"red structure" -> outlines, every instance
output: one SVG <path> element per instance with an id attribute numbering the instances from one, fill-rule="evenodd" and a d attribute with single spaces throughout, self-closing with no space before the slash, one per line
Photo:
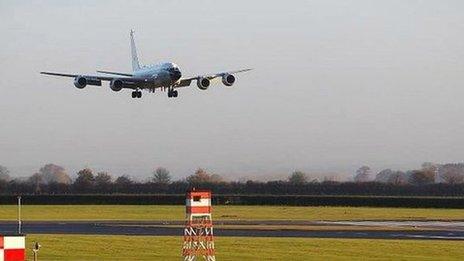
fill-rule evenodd
<path id="1" fill-rule="evenodd" d="M 25 259 L 25 236 L 21 235 L 3 235 L 5 236 L 0 235 L 0 261 L 24 261 Z"/>
<path id="2" fill-rule="evenodd" d="M 186 224 L 184 230 L 184 239 L 182 253 L 185 261 L 192 261 L 201 258 L 208 261 L 215 261 L 213 229 L 211 210 L 211 191 L 205 190 L 193 190 L 186 193 Z"/>

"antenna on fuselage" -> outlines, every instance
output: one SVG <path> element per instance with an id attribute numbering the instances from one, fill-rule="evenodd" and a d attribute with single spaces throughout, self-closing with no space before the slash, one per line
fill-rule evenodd
<path id="1" fill-rule="evenodd" d="M 132 30 L 130 31 L 131 45 L 131 51 L 132 63 L 132 67 L 133 71 L 139 70 L 140 68 L 139 60 L 138 59 L 136 47 L 134 37 L 134 30 Z"/>

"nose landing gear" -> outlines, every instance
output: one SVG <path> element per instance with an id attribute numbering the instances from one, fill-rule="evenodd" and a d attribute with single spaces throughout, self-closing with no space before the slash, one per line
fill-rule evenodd
<path id="1" fill-rule="evenodd" d="M 169 98 L 174 97 L 178 97 L 178 91 L 173 89 L 169 89 L 168 92 L 168 96 Z"/>
<path id="2" fill-rule="evenodd" d="M 137 91 L 133 91 L 132 94 L 132 98 L 141 98 L 142 96 L 142 92 L 139 90 L 135 90 Z"/>

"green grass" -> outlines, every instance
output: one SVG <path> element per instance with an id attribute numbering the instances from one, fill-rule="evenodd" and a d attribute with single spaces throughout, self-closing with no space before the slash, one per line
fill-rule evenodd
<path id="1" fill-rule="evenodd" d="M 221 260 L 375 260 L 462 260 L 464 243 L 456 241 L 403 240 L 335 239 L 274 238 L 249 238 L 227 237 L 215 237 L 216 259 Z M 42 247 L 39 253 L 39 260 L 180 260 L 182 237 L 113 236 L 48 235 L 27 235 L 27 248 L 31 249 L 34 241 L 40 242 Z M 31 251 L 28 250 L 29 261 L 32 257 Z"/>
<path id="2" fill-rule="evenodd" d="M 213 206 L 213 219 L 242 220 L 363 220 L 388 220 L 411 219 L 464 219 L 463 210 L 459 209 L 439 209 L 391 208 L 345 207 L 297 207 L 275 206 Z M 185 216 L 185 206 L 147 205 L 24 205 L 22 208 L 22 214 L 23 220 L 183 220 Z M 13 205 L 0 205 L 0 220 L 16 220 L 17 208 Z"/>

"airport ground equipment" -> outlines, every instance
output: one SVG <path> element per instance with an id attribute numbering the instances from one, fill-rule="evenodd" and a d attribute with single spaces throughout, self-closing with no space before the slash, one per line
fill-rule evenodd
<path id="1" fill-rule="evenodd" d="M 17 197 L 18 207 L 18 228 L 17 234 L 7 235 L 0 235 L 0 261 L 24 261 L 26 257 L 25 252 L 25 235 L 21 234 L 21 224 L 22 226 L 21 217 L 21 197 L 19 196 Z"/>
<path id="2" fill-rule="evenodd" d="M 214 239 L 213 234 L 213 226 L 211 212 L 212 209 L 211 204 L 211 191 L 205 190 L 192 190 L 187 192 L 186 197 L 186 222 L 184 230 L 183 246 L 182 253 L 184 261 L 190 261 L 202 259 L 209 261 L 215 261 Z"/>
<path id="3" fill-rule="evenodd" d="M 23 235 L 0 235 L 0 261 L 24 261 L 26 257 L 25 252 L 25 236 Z"/>
<path id="4" fill-rule="evenodd" d="M 38 254 L 39 250 L 41 247 L 40 243 L 36 242 L 35 242 L 32 250 L 33 252 L 34 261 L 38 261 Z"/>

